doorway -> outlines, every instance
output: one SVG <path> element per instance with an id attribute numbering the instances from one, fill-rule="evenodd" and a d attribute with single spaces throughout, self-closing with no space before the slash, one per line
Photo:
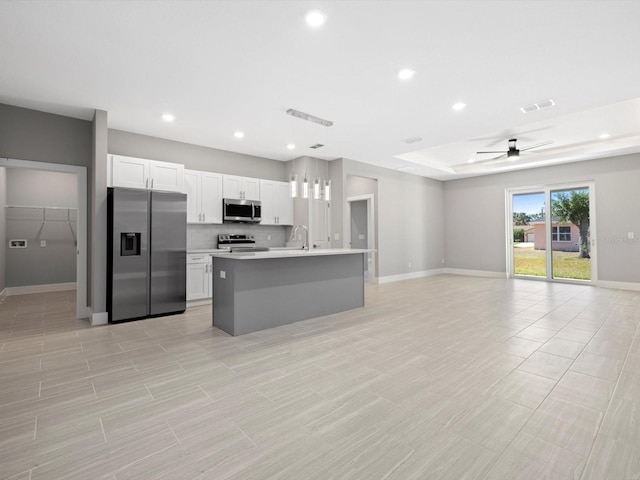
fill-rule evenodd
<path id="1" fill-rule="evenodd" d="M 347 197 L 348 226 L 349 226 L 346 238 L 349 239 L 349 246 L 353 249 L 375 249 L 375 227 L 374 194 L 366 194 L 351 197 Z M 365 270 L 364 274 L 366 282 L 373 283 L 375 280 L 375 252 L 369 252 L 366 256 Z"/>
<path id="2" fill-rule="evenodd" d="M 75 229 L 69 229 L 68 234 L 72 236 L 75 244 L 75 261 L 76 313 L 77 318 L 85 318 L 90 315 L 87 307 L 87 180 L 86 167 L 11 159 L 0 158 L 0 167 L 15 169 L 28 169 L 37 171 L 66 173 L 75 175 L 75 192 L 77 204 L 76 214 L 71 213 L 71 209 L 67 209 L 66 215 L 74 215 Z M 54 209 L 44 214 L 61 222 L 55 224 L 55 228 L 65 230 L 64 220 L 59 218 L 65 211 Z M 38 242 L 41 248 L 47 248 L 46 239 Z M 71 224 L 71 217 L 67 217 L 67 223 Z M 39 215 L 40 211 L 33 211 L 34 214 Z M 8 239 L 3 239 L 6 247 Z"/>
<path id="3" fill-rule="evenodd" d="M 595 237 L 595 202 L 594 185 L 591 181 L 582 183 L 544 186 L 533 188 L 507 190 L 507 262 L 509 276 L 513 277 L 584 283 L 597 280 Z"/>

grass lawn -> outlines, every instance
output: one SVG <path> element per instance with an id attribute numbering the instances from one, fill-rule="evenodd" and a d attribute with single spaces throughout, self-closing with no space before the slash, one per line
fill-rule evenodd
<path id="1" fill-rule="evenodd" d="M 577 252 L 569 252 L 553 251 L 553 278 L 564 278 L 588 280 L 591 278 L 590 263 L 590 259 L 584 259 L 579 257 Z M 520 275 L 545 276 L 546 264 L 546 252 L 543 250 L 536 250 L 532 247 L 525 248 L 514 248 L 515 273 Z"/>

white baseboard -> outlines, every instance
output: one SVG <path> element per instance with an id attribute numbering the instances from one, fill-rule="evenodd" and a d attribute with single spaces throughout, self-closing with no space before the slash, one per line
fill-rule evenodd
<path id="1" fill-rule="evenodd" d="M 594 283 L 599 287 L 624 290 L 640 291 L 640 283 L 627 282 L 607 281 L 599 280 Z"/>
<path id="2" fill-rule="evenodd" d="M 508 278 L 507 272 L 496 272 L 492 271 L 472 270 L 451 268 L 444 268 L 441 273 L 448 274 L 460 275 L 471 276 L 488 277 L 493 278 Z"/>
<path id="3" fill-rule="evenodd" d="M 63 291 L 75 290 L 77 286 L 75 282 L 70 282 L 68 283 L 49 284 L 41 285 L 25 286 L 13 287 L 9 287 L 5 288 L 6 295 L 19 295 L 23 294 L 44 293 Z"/>
<path id="4" fill-rule="evenodd" d="M 376 283 L 382 284 L 405 280 L 427 277 L 438 275 L 444 273 L 442 269 L 431 269 L 433 270 L 420 271 L 381 277 L 377 277 Z"/>
<path id="5" fill-rule="evenodd" d="M 93 326 L 103 325 L 107 325 L 108 323 L 108 312 L 98 312 L 96 313 L 92 312 L 89 318 L 90 318 L 91 324 Z"/>

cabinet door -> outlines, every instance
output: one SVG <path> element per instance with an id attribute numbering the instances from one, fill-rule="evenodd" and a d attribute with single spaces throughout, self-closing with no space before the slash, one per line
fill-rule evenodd
<path id="1" fill-rule="evenodd" d="M 255 178 L 244 177 L 243 182 L 242 190 L 244 193 L 244 199 L 249 200 L 254 200 L 258 201 L 261 200 L 260 191 L 260 180 Z"/>
<path id="2" fill-rule="evenodd" d="M 202 186 L 201 191 L 202 207 L 201 209 L 203 216 L 202 222 L 209 223 L 221 224 L 223 208 L 222 203 L 222 175 L 208 172 L 201 172 Z"/>
<path id="3" fill-rule="evenodd" d="M 184 190 L 187 195 L 187 223 L 202 223 L 202 215 L 201 200 L 202 196 L 201 187 L 201 172 L 189 170 L 184 170 Z"/>
<path id="4" fill-rule="evenodd" d="M 279 182 L 276 185 L 274 198 L 276 199 L 278 222 L 279 225 L 293 225 L 293 200 L 290 195 L 290 187 L 289 183 Z"/>
<path id="5" fill-rule="evenodd" d="M 223 197 L 231 199 L 241 199 L 242 183 L 243 178 L 238 176 L 224 175 L 223 178 Z"/>
<path id="6" fill-rule="evenodd" d="M 155 190 L 177 192 L 183 192 L 184 170 L 184 165 L 159 161 L 149 160 L 151 182 L 149 188 Z"/>
<path id="7" fill-rule="evenodd" d="M 262 225 L 273 225 L 277 224 L 277 210 L 276 187 L 276 182 L 265 180 L 260 180 L 261 213 L 262 219 L 260 223 Z"/>
<path id="8" fill-rule="evenodd" d="M 115 187 L 122 187 L 142 189 L 148 188 L 149 174 L 149 160 L 115 155 L 111 155 L 112 167 L 112 185 Z"/>
<path id="9" fill-rule="evenodd" d="M 187 300 L 192 300 L 206 298 L 209 296 L 209 282 L 208 263 L 187 263 Z"/>

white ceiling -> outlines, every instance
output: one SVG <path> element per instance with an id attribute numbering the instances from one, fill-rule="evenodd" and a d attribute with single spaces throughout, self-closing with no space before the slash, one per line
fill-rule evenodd
<path id="1" fill-rule="evenodd" d="M 444 180 L 498 171 L 640 151 L 640 64 L 638 60 L 640 1 L 470 1 L 235 1 L 0 1 L 0 102 L 90 120 L 94 108 L 108 111 L 109 127 L 285 161 L 304 155 L 333 159 L 343 157 Z M 513 162 L 468 164 L 468 159 L 484 160 L 475 150 L 504 150 L 510 137 L 517 137 L 519 148 L 551 139 L 554 143 Z M 332 127 L 323 127 L 284 114 L 291 107 L 335 122 Z M 312 7 L 326 12 L 328 22 L 318 31 L 308 28 L 303 17 Z M 524 115 L 518 107 L 552 98 L 558 105 Z M 417 71 L 411 82 L 397 80 L 397 71 L 407 66 Z M 177 118 L 170 125 L 159 118 L 168 111 Z M 460 100 L 468 107 L 458 113 L 450 107 Z M 318 150 L 306 148 L 315 142 L 327 145 Z M 406 144 L 402 139 L 422 137 L 418 143 Z M 233 138 L 234 130 L 246 132 L 243 139 Z M 612 136 L 605 141 L 597 137 L 604 131 Z M 292 151 L 285 148 L 290 141 L 298 146 Z"/>

